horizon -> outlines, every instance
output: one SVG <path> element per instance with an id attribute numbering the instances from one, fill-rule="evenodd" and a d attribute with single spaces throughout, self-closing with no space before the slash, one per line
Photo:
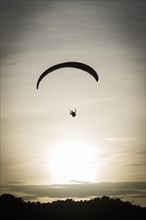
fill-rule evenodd
<path id="1" fill-rule="evenodd" d="M 1 1 L 1 73 L 0 77 L 1 91 L 1 192 L 11 192 L 19 196 L 43 200 L 51 200 L 59 197 L 64 199 L 72 195 L 78 199 L 81 195 L 87 199 L 99 193 L 109 192 L 112 196 L 116 195 L 146 207 L 146 160 L 145 137 L 145 103 L 146 97 L 145 88 L 145 1 L 96 1 L 92 0 L 80 1 L 39 1 L 14 1 Z M 72 68 L 64 68 L 57 70 L 45 76 L 37 90 L 36 88 L 38 79 L 45 70 L 61 62 L 79 62 L 87 64 L 96 71 L 99 77 L 97 81 L 83 70 Z M 76 117 L 70 116 L 70 110 L 76 109 Z M 49 194 L 43 186 L 48 186 Z M 51 186 L 59 186 L 59 188 L 51 188 Z M 107 183 L 108 189 L 103 187 Z"/>
<path id="2" fill-rule="evenodd" d="M 99 197 L 108 196 L 111 198 L 118 198 L 122 201 L 126 202 L 127 201 L 134 205 L 138 205 L 141 207 L 146 207 L 146 200 L 145 189 L 146 183 L 144 182 L 109 182 L 91 183 L 73 182 L 73 181 L 69 184 L 63 184 L 41 185 L 26 185 L 23 183 L 6 183 L 3 187 L 2 185 L 1 194 L 9 194 L 13 195 L 17 197 L 21 197 L 24 201 L 38 202 L 44 203 L 56 201 L 61 200 L 71 199 L 75 201 L 81 201 L 88 200 L 86 201 Z"/>

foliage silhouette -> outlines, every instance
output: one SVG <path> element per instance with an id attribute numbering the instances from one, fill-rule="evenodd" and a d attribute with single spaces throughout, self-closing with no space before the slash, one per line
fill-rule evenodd
<path id="1" fill-rule="evenodd" d="M 146 209 L 139 206 L 133 205 L 129 202 L 123 202 L 119 199 L 113 199 L 107 196 L 103 196 L 102 198 L 96 198 L 89 201 L 73 201 L 72 199 L 68 199 L 64 201 L 57 200 L 51 203 L 30 202 L 30 201 L 26 202 L 21 199 L 23 198 L 16 198 L 15 196 L 8 194 L 4 194 L 0 196 L 1 215 L 5 217 L 3 219 L 27 220 L 31 219 L 38 220 L 60 219 L 67 220 L 73 219 L 78 220 L 93 220 L 91 219 L 110 220 L 120 220 L 138 219 L 142 219 L 146 213 Z"/>

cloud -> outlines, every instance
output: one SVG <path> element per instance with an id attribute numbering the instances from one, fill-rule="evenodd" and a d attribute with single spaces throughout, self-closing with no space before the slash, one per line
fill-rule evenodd
<path id="1" fill-rule="evenodd" d="M 25 182 L 19 181 L 8 181 L 7 180 L 6 185 L 8 184 L 13 185 L 17 184 L 15 185 L 21 184 L 25 184 Z"/>
<path id="2" fill-rule="evenodd" d="M 144 150 L 140 151 L 137 151 L 132 154 L 141 155 L 145 155 L 146 151 Z"/>
<path id="3" fill-rule="evenodd" d="M 132 163 L 134 164 L 130 163 L 132 164 L 126 164 L 126 166 L 145 166 L 145 164 L 143 163 Z"/>
<path id="4" fill-rule="evenodd" d="M 105 141 L 116 142 L 126 142 L 132 139 L 131 137 L 108 137 L 110 138 L 106 138 Z"/>
<path id="5" fill-rule="evenodd" d="M 108 195 L 113 197 L 117 196 L 118 197 L 129 197 L 130 195 L 134 195 L 134 197 L 142 197 L 144 196 L 145 188 L 145 183 L 143 182 L 122 182 L 112 183 L 105 182 L 101 183 L 84 183 L 68 184 L 46 185 L 23 185 L 9 184 L 2 187 L 2 192 L 5 193 L 4 191 L 7 190 L 7 192 L 12 193 L 26 195 L 28 196 L 23 198 L 27 199 L 25 198 L 31 199 L 31 198 L 33 194 L 33 199 L 36 198 L 36 199 L 40 197 L 57 198 L 61 198 L 59 199 L 66 198 L 84 198 L 95 197 L 99 196 Z"/>
<path id="6" fill-rule="evenodd" d="M 84 181 L 72 180 L 69 182 L 74 183 L 83 184 L 87 184 L 91 182 Z"/>

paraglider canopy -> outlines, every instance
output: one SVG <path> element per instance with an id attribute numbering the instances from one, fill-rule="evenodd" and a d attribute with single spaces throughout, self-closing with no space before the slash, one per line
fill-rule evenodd
<path id="1" fill-rule="evenodd" d="M 88 73 L 93 77 L 94 77 L 97 82 L 98 80 L 99 79 L 97 74 L 95 70 L 86 64 L 78 62 L 65 62 L 63 63 L 57 64 L 53 66 L 52 66 L 43 72 L 40 76 L 37 82 L 37 84 L 36 88 L 38 89 L 40 83 L 43 78 L 48 74 L 52 72 L 61 68 L 68 68 L 66 67 L 76 68 L 84 71 Z"/>

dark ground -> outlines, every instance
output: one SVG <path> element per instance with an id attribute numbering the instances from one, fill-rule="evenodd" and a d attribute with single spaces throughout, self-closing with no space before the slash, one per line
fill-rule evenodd
<path id="1" fill-rule="evenodd" d="M 26 202 L 21 199 L 9 194 L 4 194 L 0 196 L 0 204 L 1 210 L 0 214 L 2 219 L 15 220 L 19 219 L 20 220 L 55 220 L 53 219 L 70 220 L 72 219 L 77 220 L 95 220 L 93 219 L 100 220 L 122 220 L 120 219 L 129 220 L 136 219 L 140 220 L 145 218 L 143 217 L 146 216 L 146 209 L 139 206 L 133 205 L 128 202 L 123 202 L 119 199 L 113 199 L 104 195 L 102 198 L 96 198 L 89 201 L 80 201 L 76 202 L 70 199 L 63 201 L 58 201 L 50 203 L 30 202 Z"/>

